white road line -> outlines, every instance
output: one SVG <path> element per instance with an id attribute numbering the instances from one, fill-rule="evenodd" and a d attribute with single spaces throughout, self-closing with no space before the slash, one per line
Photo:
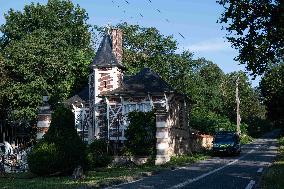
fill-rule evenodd
<path id="1" fill-rule="evenodd" d="M 255 183 L 254 179 L 253 181 L 252 179 L 248 184 L 245 189 L 252 189 Z"/>
<path id="2" fill-rule="evenodd" d="M 263 170 L 263 168 L 259 168 L 257 172 L 257 173 L 261 173 Z"/>
<path id="3" fill-rule="evenodd" d="M 197 181 L 212 174 L 221 170 L 237 162 L 241 159 L 243 158 L 254 151 L 255 150 L 250 150 L 248 153 L 237 159 L 223 166 L 213 170 L 209 172 L 199 176 L 192 179 L 189 179 L 184 182 L 181 183 L 173 186 L 167 189 L 175 189 L 185 187 L 187 185 Z"/>

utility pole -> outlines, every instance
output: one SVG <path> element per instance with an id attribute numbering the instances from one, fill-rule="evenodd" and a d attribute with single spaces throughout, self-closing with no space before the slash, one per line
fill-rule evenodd
<path id="1" fill-rule="evenodd" d="M 239 75 L 236 80 L 236 102 L 237 108 L 236 106 L 237 121 L 237 132 L 240 136 L 241 133 L 240 128 L 240 123 L 241 119 L 240 115 L 240 111 L 239 104 L 240 106 L 239 92 L 238 88 L 239 82 Z"/>

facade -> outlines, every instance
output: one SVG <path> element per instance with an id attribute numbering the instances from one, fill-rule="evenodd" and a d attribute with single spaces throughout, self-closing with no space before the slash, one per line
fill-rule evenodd
<path id="1" fill-rule="evenodd" d="M 133 76 L 124 76 L 125 68 L 122 63 L 122 32 L 118 29 L 113 29 L 110 34 L 104 36 L 96 55 L 90 67 L 90 71 L 88 89 L 88 96 L 85 88 L 85 96 L 79 94 L 69 99 L 67 103 L 72 104 L 75 115 L 81 119 L 76 120 L 77 128 L 81 128 L 82 118 L 89 120 L 87 124 L 88 142 L 96 138 L 104 138 L 111 142 L 118 141 L 121 143 L 126 139 L 124 135 L 128 125 L 127 116 L 130 111 L 140 111 L 147 112 L 155 109 L 156 113 L 157 127 L 157 153 L 161 158 L 161 162 L 168 161 L 170 156 L 174 154 L 181 154 L 189 152 L 189 130 L 187 117 L 188 113 L 188 99 L 183 95 L 178 93 L 171 87 L 157 74 L 148 68 L 145 68 L 137 74 Z"/>

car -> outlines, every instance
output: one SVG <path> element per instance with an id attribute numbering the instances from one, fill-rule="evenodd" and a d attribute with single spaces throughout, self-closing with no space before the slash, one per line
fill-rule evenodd
<path id="1" fill-rule="evenodd" d="M 214 137 L 212 150 L 214 154 L 222 154 L 239 155 L 241 151 L 240 138 L 238 134 L 234 132 L 227 131 L 223 131 L 215 134 Z"/>

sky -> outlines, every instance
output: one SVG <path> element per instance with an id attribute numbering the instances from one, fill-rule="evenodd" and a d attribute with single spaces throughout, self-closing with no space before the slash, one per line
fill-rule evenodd
<path id="1" fill-rule="evenodd" d="M 174 39 L 178 41 L 178 52 L 188 50 L 194 53 L 194 58 L 203 57 L 215 63 L 226 73 L 242 70 L 245 71 L 245 66 L 233 60 L 238 54 L 237 50 L 233 49 L 230 44 L 225 40 L 226 31 L 221 30 L 222 25 L 216 22 L 224 9 L 214 0 L 72 0 L 73 4 L 78 4 L 87 11 L 89 18 L 88 23 L 92 25 L 106 26 L 107 24 L 114 25 L 121 22 L 127 22 L 130 24 L 138 24 L 145 27 L 156 27 L 163 35 L 173 35 Z M 24 7 L 32 2 L 38 2 L 41 4 L 46 4 L 48 0 L 0 0 L 0 25 L 5 23 L 4 13 L 11 9 L 22 11 Z M 255 80 L 251 80 L 253 86 L 258 86 L 259 78 Z"/>

